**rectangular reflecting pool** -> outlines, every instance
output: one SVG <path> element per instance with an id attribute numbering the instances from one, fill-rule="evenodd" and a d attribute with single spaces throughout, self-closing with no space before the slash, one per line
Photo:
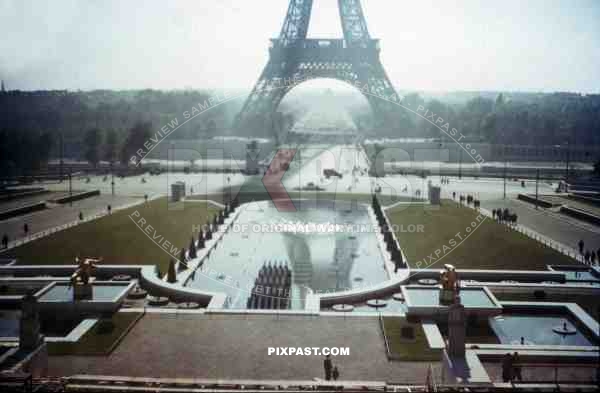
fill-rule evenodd
<path id="1" fill-rule="evenodd" d="M 438 287 L 405 287 L 404 290 L 407 296 L 407 302 L 409 306 L 424 307 L 436 307 L 441 306 L 439 300 L 439 293 L 440 291 Z M 467 308 L 492 308 L 497 306 L 489 296 L 487 292 L 481 288 L 463 288 L 460 292 L 461 303 Z"/>
<path id="2" fill-rule="evenodd" d="M 565 277 L 567 282 L 578 282 L 594 284 L 600 284 L 600 278 L 590 269 L 588 270 L 584 270 L 562 271 L 565 273 Z"/>
<path id="3" fill-rule="evenodd" d="M 18 337 L 20 329 L 19 323 L 20 315 L 21 314 L 19 310 L 0 310 L 0 337 Z"/>
<path id="4" fill-rule="evenodd" d="M 502 344 L 507 344 L 520 345 L 522 336 L 524 340 L 524 344 L 533 345 L 558 345 L 581 346 L 593 346 L 594 344 L 583 332 L 570 316 L 557 314 L 555 315 L 535 315 L 513 314 L 509 313 L 490 318 L 490 326 L 499 339 Z M 559 332 L 565 323 L 570 334 L 557 333 L 552 329 L 557 328 Z"/>
<path id="5" fill-rule="evenodd" d="M 211 292 L 225 292 L 228 297 L 228 308 L 245 308 L 261 267 L 267 263 L 273 266 L 286 265 L 291 271 L 290 308 L 303 308 L 306 295 L 312 291 L 321 293 L 368 287 L 382 282 L 388 279 L 381 250 L 366 207 L 362 205 L 352 205 L 347 202 L 319 201 L 317 205 L 314 201 L 294 201 L 297 212 L 279 212 L 270 201 L 254 202 L 240 206 L 241 211 L 235 223 L 185 285 Z"/>
<path id="6" fill-rule="evenodd" d="M 104 284 L 100 285 L 96 284 L 92 284 L 92 297 L 91 301 L 97 301 L 106 302 L 115 301 L 129 285 L 129 283 L 120 284 L 116 283 Z M 73 288 L 65 283 L 57 283 L 39 297 L 39 301 L 48 301 L 67 302 L 73 300 Z"/>

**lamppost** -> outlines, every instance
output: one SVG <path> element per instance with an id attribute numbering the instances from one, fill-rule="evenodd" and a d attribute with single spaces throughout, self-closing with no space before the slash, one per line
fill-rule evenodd
<path id="1" fill-rule="evenodd" d="M 72 206 L 72 173 L 72 169 L 69 169 L 68 180 L 69 178 L 69 205 Z"/>
<path id="2" fill-rule="evenodd" d="M 462 146 L 459 145 L 459 165 L 458 178 L 461 179 L 462 179 Z"/>
<path id="3" fill-rule="evenodd" d="M 540 171 L 539 169 L 540 168 L 536 169 L 536 191 L 535 206 L 536 211 L 538 208 L 538 187 Z"/>
<path id="4" fill-rule="evenodd" d="M 566 168 L 565 177 L 565 181 L 568 182 L 569 172 L 570 151 L 570 145 L 568 140 L 566 143 Z"/>
<path id="5" fill-rule="evenodd" d="M 114 176 L 113 163 L 111 160 L 110 164 L 111 178 L 111 187 L 112 195 L 114 198 L 115 192 L 115 187 Z"/>
<path id="6" fill-rule="evenodd" d="M 60 157 L 59 168 L 59 177 L 61 184 L 63 180 L 64 155 L 64 139 L 62 131 L 59 135 L 59 145 L 60 143 L 59 150 Z"/>
<path id="7" fill-rule="evenodd" d="M 507 163 L 506 158 L 504 162 L 503 179 L 503 199 L 506 199 L 506 186 L 507 168 Z"/>

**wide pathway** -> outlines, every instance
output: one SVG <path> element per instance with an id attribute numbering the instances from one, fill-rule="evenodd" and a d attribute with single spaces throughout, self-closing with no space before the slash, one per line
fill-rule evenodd
<path id="1" fill-rule="evenodd" d="M 28 241 L 39 236 L 44 236 L 48 231 L 59 230 L 68 225 L 79 221 L 79 212 L 83 214 L 84 220 L 107 213 L 107 207 L 110 203 L 113 212 L 125 207 L 130 206 L 134 204 L 143 202 L 143 199 L 123 196 L 99 195 L 70 203 L 53 205 L 51 208 L 43 210 L 1 221 L 0 222 L 0 236 L 7 234 L 9 238 L 9 248 L 20 245 L 24 241 Z M 24 232 L 24 224 L 28 224 L 29 232 L 27 236 Z M 0 257 L 3 257 L 1 252 L 5 250 L 0 250 Z"/>
<path id="2" fill-rule="evenodd" d="M 556 241 L 574 249 L 578 248 L 577 243 L 581 238 L 584 242 L 587 248 L 597 250 L 600 246 L 600 227 L 585 223 L 552 211 L 547 209 L 539 208 L 537 211 L 533 205 L 514 199 L 498 199 L 494 200 L 483 200 L 481 203 L 482 207 L 489 210 L 496 208 L 507 208 L 518 215 L 518 223 Z"/>

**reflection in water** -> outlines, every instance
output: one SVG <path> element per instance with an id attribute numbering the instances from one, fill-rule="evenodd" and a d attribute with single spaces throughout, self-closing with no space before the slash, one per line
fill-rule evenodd
<path id="1" fill-rule="evenodd" d="M 350 208 L 349 204 L 339 208 L 340 202 L 335 204 L 319 202 L 319 206 L 308 206 L 296 201 L 295 205 L 300 209 L 295 212 L 279 212 L 267 201 L 256 204 L 242 206 L 243 211 L 236 222 L 244 231 L 232 231 L 226 234 L 222 242 L 187 285 L 213 292 L 226 292 L 232 308 L 244 308 L 248 297 L 260 269 L 264 263 L 287 264 L 292 271 L 291 308 L 303 308 L 303 300 L 310 291 L 325 292 L 339 291 L 378 283 L 388 279 L 376 237 L 372 232 L 341 232 L 340 227 L 347 225 L 359 225 L 370 226 L 371 222 L 364 206 Z M 275 224 L 291 224 L 273 230 Z M 262 228 L 267 223 L 269 230 Z M 331 231 L 332 226 L 339 230 Z"/>

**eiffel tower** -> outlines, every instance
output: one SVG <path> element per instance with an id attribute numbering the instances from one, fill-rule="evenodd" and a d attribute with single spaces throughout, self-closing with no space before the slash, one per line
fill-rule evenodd
<path id="1" fill-rule="evenodd" d="M 379 126 L 392 124 L 394 116 L 399 112 L 399 107 L 393 104 L 401 99 L 395 91 L 384 69 L 379 56 L 380 51 L 379 40 L 370 38 L 360 0 L 337 0 L 344 38 L 340 39 L 306 39 L 311 15 L 313 0 L 290 0 L 286 17 L 279 38 L 271 39 L 268 62 L 253 89 L 236 118 L 235 124 L 236 128 L 268 129 L 272 126 L 277 108 L 286 94 L 301 82 L 317 78 L 332 78 L 346 82 L 356 87 L 367 99 Z"/>

